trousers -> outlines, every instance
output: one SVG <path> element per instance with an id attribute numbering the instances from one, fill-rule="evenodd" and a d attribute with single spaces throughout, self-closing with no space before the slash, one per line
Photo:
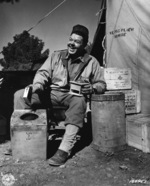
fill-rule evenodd
<path id="1" fill-rule="evenodd" d="M 65 114 L 65 125 L 72 124 L 70 125 L 74 125 L 80 128 L 82 128 L 87 106 L 86 99 L 84 96 L 80 96 L 72 95 L 67 92 L 63 92 L 56 90 L 51 90 L 48 96 L 43 93 L 39 94 L 33 93 L 31 99 L 30 103 L 25 102 L 25 101 L 23 98 L 24 89 L 20 89 L 22 90 L 18 90 L 14 95 L 14 110 L 17 109 L 27 109 L 47 107 L 52 108 L 52 106 L 64 106 L 67 108 Z"/>

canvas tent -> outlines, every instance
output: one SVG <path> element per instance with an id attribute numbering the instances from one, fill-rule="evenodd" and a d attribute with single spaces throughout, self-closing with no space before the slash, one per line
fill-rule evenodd
<path id="1" fill-rule="evenodd" d="M 106 37 L 106 68 L 112 67 L 125 68 L 130 68 L 132 73 L 132 88 L 141 90 L 141 112 L 144 114 L 150 114 L 150 0 L 106 0 L 106 29 L 105 33 Z M 103 1 L 101 1 L 102 8 L 103 10 Z M 98 37 L 98 32 L 97 32 L 95 37 Z M 98 29 L 100 29 L 100 23 Z"/>

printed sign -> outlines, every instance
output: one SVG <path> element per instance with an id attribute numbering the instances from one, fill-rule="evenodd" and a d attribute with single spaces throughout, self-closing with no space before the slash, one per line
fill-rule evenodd
<path id="1" fill-rule="evenodd" d="M 137 113 L 139 113 L 141 110 L 141 94 L 139 90 L 138 90 L 132 89 L 134 90 L 121 91 L 124 92 L 125 96 L 125 108 L 126 106 L 125 110 L 126 114 Z"/>
<path id="2" fill-rule="evenodd" d="M 126 69 L 112 68 L 108 68 L 104 69 L 104 78 L 106 82 L 107 86 L 107 90 L 115 90 L 130 89 L 132 88 L 131 81 L 131 71 L 130 69 Z"/>
<path id="3" fill-rule="evenodd" d="M 128 34 L 127 33 L 135 31 L 134 30 L 134 28 L 130 27 L 128 28 L 124 28 L 116 29 L 114 30 L 109 32 L 111 36 L 112 35 L 115 37 L 113 38 L 124 37 Z"/>

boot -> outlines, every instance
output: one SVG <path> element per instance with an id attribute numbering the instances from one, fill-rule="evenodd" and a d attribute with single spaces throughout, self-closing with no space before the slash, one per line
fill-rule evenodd
<path id="1" fill-rule="evenodd" d="M 48 162 L 50 165 L 57 166 L 63 165 L 67 160 L 69 156 L 71 153 L 72 149 L 74 146 L 77 140 L 76 137 L 77 139 L 77 134 L 79 130 L 79 127 L 78 127 L 74 125 L 69 124 L 66 126 L 66 130 L 61 143 L 56 153 L 53 157 L 48 160 Z"/>
<path id="2" fill-rule="evenodd" d="M 69 154 L 66 152 L 62 150 L 58 149 L 54 156 L 48 160 L 48 163 L 53 166 L 60 166 L 64 164 L 65 164 L 66 160 L 67 161 Z"/>

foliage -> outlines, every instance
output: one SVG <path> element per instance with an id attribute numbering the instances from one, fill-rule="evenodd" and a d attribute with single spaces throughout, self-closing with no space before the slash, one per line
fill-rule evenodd
<path id="1" fill-rule="evenodd" d="M 5 47 L 3 47 L 2 53 L 6 62 L 7 66 L 6 70 L 33 70 L 34 66 L 38 64 L 42 64 L 47 58 L 49 54 L 49 50 L 48 49 L 46 50 L 42 53 L 42 51 L 44 46 L 44 42 L 37 37 L 34 36 L 29 34 L 27 31 L 23 31 L 22 33 L 14 36 L 13 39 L 14 39 L 13 43 L 7 43 L 9 44 Z"/>

